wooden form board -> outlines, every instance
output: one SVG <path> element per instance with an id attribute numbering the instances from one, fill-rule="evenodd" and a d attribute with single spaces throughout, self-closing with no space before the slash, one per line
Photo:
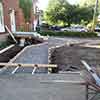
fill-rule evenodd
<path id="1" fill-rule="evenodd" d="M 14 41 L 15 41 L 16 44 L 17 42 L 17 41 L 14 36 L 12 32 L 11 32 L 7 26 L 7 24 L 5 27 Z"/>
<path id="2" fill-rule="evenodd" d="M 57 65 L 49 64 L 28 64 L 16 63 L 0 63 L 0 66 L 5 66 L 9 67 L 7 66 L 12 67 L 17 67 L 15 66 L 24 67 L 32 67 L 35 68 L 33 67 L 42 68 L 57 68 Z"/>

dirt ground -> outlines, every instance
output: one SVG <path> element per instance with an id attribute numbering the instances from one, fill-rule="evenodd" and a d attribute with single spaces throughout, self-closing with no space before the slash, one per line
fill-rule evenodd
<path id="1" fill-rule="evenodd" d="M 1 54 L 0 55 L 0 62 L 9 62 L 9 60 L 13 58 L 16 54 L 22 50 L 24 48 L 17 46 L 15 46 L 13 47 Z"/>
<path id="2" fill-rule="evenodd" d="M 65 46 L 57 48 L 52 52 L 51 57 L 51 63 L 56 64 L 59 66 L 59 70 L 69 71 L 69 67 L 70 68 L 71 68 L 70 70 L 72 71 L 76 70 L 80 70 L 84 69 L 83 64 L 82 66 L 81 60 L 85 60 L 87 63 L 93 67 L 99 67 L 100 63 L 100 48 L 91 48 L 87 47 L 73 46 L 69 47 L 71 46 L 66 46 L 65 44 Z"/>
<path id="3" fill-rule="evenodd" d="M 99 44 L 98 47 L 89 47 L 90 46 L 95 46 L 93 45 L 98 44 L 100 43 L 100 40 L 98 39 L 92 38 L 94 39 L 90 38 L 89 39 L 85 38 L 62 38 L 54 37 L 50 37 L 49 39 L 50 55 L 50 60 L 52 64 L 57 64 L 59 68 L 60 71 L 78 71 L 84 69 L 84 67 L 81 63 L 81 60 L 85 60 L 87 63 L 93 67 L 99 67 L 100 63 L 100 51 Z M 72 45 L 69 45 L 70 44 Z M 88 45 L 88 48 L 87 46 Z"/>

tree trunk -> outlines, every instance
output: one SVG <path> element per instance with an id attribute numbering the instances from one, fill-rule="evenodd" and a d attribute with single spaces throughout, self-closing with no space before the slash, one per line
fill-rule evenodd
<path id="1" fill-rule="evenodd" d="M 68 21 L 68 27 L 72 26 L 71 25 L 70 21 L 69 23 Z"/>

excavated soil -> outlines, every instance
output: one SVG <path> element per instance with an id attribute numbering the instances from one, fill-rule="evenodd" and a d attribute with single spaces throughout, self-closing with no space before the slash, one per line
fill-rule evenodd
<path id="1" fill-rule="evenodd" d="M 92 48 L 88 47 L 76 46 L 68 46 L 66 45 L 58 48 L 54 48 L 56 49 L 52 50 L 50 59 L 52 64 L 57 64 L 59 69 L 57 70 L 64 71 L 79 71 L 84 69 L 85 67 L 82 65 L 81 60 L 85 60 L 90 66 L 95 67 L 99 67 L 100 65 L 100 48 Z"/>
<path id="2" fill-rule="evenodd" d="M 0 55 L 0 62 L 9 62 L 11 58 L 12 59 L 14 56 L 18 55 L 16 54 L 18 53 L 24 48 L 19 46 L 17 46 L 17 45 L 13 47 L 1 54 Z"/>

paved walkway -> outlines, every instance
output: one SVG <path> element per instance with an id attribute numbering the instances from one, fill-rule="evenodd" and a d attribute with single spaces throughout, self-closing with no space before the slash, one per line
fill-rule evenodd
<path id="1" fill-rule="evenodd" d="M 40 44 L 35 46 L 34 45 L 24 48 L 25 49 L 21 51 L 20 54 L 19 54 L 9 62 L 17 63 L 32 64 L 48 64 L 48 43 L 42 43 L 44 44 Z M 16 73 L 24 73 L 22 72 L 27 73 L 32 73 L 33 72 L 33 68 L 29 67 L 27 68 L 18 68 L 16 71 Z M 40 68 L 36 69 L 35 73 L 47 73 L 48 72 L 46 68 Z M 8 68 L 2 73 L 5 74 L 11 74 L 14 70 L 16 68 L 11 67 L 9 68 Z"/>

